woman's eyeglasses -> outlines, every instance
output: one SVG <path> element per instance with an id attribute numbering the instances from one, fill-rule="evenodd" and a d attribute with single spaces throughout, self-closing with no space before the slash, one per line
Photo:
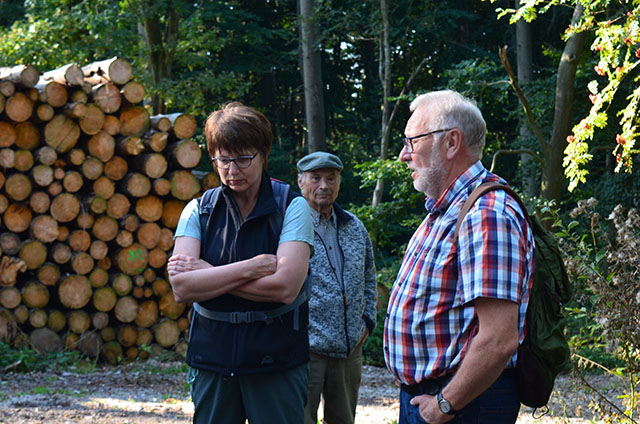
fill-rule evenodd
<path id="1" fill-rule="evenodd" d="M 233 161 L 239 169 L 243 169 L 247 168 L 251 165 L 252 161 L 257 155 L 258 153 L 251 155 L 243 155 L 235 157 L 226 157 L 222 156 L 218 157 L 212 157 L 211 160 L 215 162 L 216 166 L 221 169 L 228 169 Z"/>

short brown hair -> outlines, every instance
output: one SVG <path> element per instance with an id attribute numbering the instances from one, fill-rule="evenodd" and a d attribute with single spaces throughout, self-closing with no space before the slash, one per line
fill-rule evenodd
<path id="1" fill-rule="evenodd" d="M 260 112 L 239 102 L 230 102 L 209 115 L 205 124 L 205 133 L 209 154 L 213 157 L 217 149 L 235 153 L 239 153 L 257 149 L 262 156 L 266 167 L 273 140 L 271 126 L 267 118 Z"/>

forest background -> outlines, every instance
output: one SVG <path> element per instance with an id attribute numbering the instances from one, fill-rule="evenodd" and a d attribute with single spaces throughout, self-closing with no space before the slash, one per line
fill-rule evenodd
<path id="1" fill-rule="evenodd" d="M 119 55 L 132 61 L 136 79 L 148 89 L 145 104 L 152 114 L 182 112 L 193 114 L 199 122 L 198 140 L 204 148 L 203 123 L 209 113 L 228 101 L 239 101 L 263 111 L 272 123 L 275 139 L 269 162 L 269 175 L 295 184 L 295 162 L 309 151 L 326 150 L 337 153 L 345 164 L 339 203 L 362 218 L 374 242 L 383 317 L 386 291 L 392 285 L 408 239 L 424 216 L 423 195 L 414 191 L 407 168 L 397 161 L 410 101 L 419 93 L 445 88 L 459 91 L 477 101 L 489 126 L 483 164 L 505 178 L 527 199 L 531 209 L 545 213 L 559 237 L 577 294 L 567 309 L 575 364 L 597 364 L 630 380 L 630 394 L 638 383 L 640 367 L 640 307 L 637 204 L 640 179 L 633 171 L 640 91 L 636 66 L 640 60 L 639 18 L 640 0 L 617 0 L 486 1 L 476 0 L 365 0 L 357 2 L 338 0 L 206 0 L 202 1 L 152 0 L 1 0 L 0 5 L 0 66 L 30 64 L 45 72 L 72 62 L 83 64 Z M 369 362 L 381 364 L 381 324 L 365 346 Z M 206 153 L 199 168 L 212 170 Z M 635 406 L 637 394 L 629 397 Z"/>

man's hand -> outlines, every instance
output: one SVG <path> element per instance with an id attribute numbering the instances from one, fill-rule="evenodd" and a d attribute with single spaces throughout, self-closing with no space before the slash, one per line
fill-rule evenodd
<path id="1" fill-rule="evenodd" d="M 186 255 L 178 254 L 180 255 L 175 255 L 169 258 L 167 268 L 169 276 L 174 276 L 181 273 L 195 270 L 208 268 L 213 266 L 201 259 Z"/>
<path id="2" fill-rule="evenodd" d="M 435 396 L 427 395 L 426 394 L 414 397 L 410 400 L 410 405 L 419 406 L 419 412 L 422 418 L 429 424 L 440 424 L 445 423 L 453 419 L 454 417 L 449 415 L 443 414 L 440 410 Z"/>

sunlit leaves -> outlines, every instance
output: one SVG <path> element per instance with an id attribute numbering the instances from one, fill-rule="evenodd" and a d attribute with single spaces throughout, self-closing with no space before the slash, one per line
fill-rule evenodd
<path id="1" fill-rule="evenodd" d="M 619 119 L 620 130 L 616 137 L 613 153 L 616 161 L 616 172 L 623 170 L 631 173 L 633 165 L 633 156 L 639 152 L 635 147 L 640 121 L 638 110 L 640 91 L 637 87 L 630 93 L 617 93 L 625 80 L 632 77 L 637 84 L 638 80 L 635 70 L 640 61 L 640 0 L 615 2 L 608 0 L 558 0 L 552 1 L 529 0 L 521 1 L 519 9 L 497 9 L 498 17 L 509 15 L 511 24 L 522 18 L 529 22 L 555 5 L 578 7 L 583 7 L 583 16 L 578 24 L 567 28 L 564 35 L 565 39 L 575 32 L 582 31 L 591 31 L 595 38 L 590 48 L 599 60 L 593 69 L 594 79 L 587 86 L 589 92 L 588 97 L 592 105 L 587 116 L 574 126 L 568 140 L 563 164 L 569 183 L 569 191 L 575 189 L 578 184 L 586 181 L 587 172 L 586 167 L 592 158 L 589 149 L 593 141 L 596 128 L 603 129 L 608 125 L 607 118 L 616 96 L 622 95 L 626 96 L 626 106 L 614 113 Z"/>

